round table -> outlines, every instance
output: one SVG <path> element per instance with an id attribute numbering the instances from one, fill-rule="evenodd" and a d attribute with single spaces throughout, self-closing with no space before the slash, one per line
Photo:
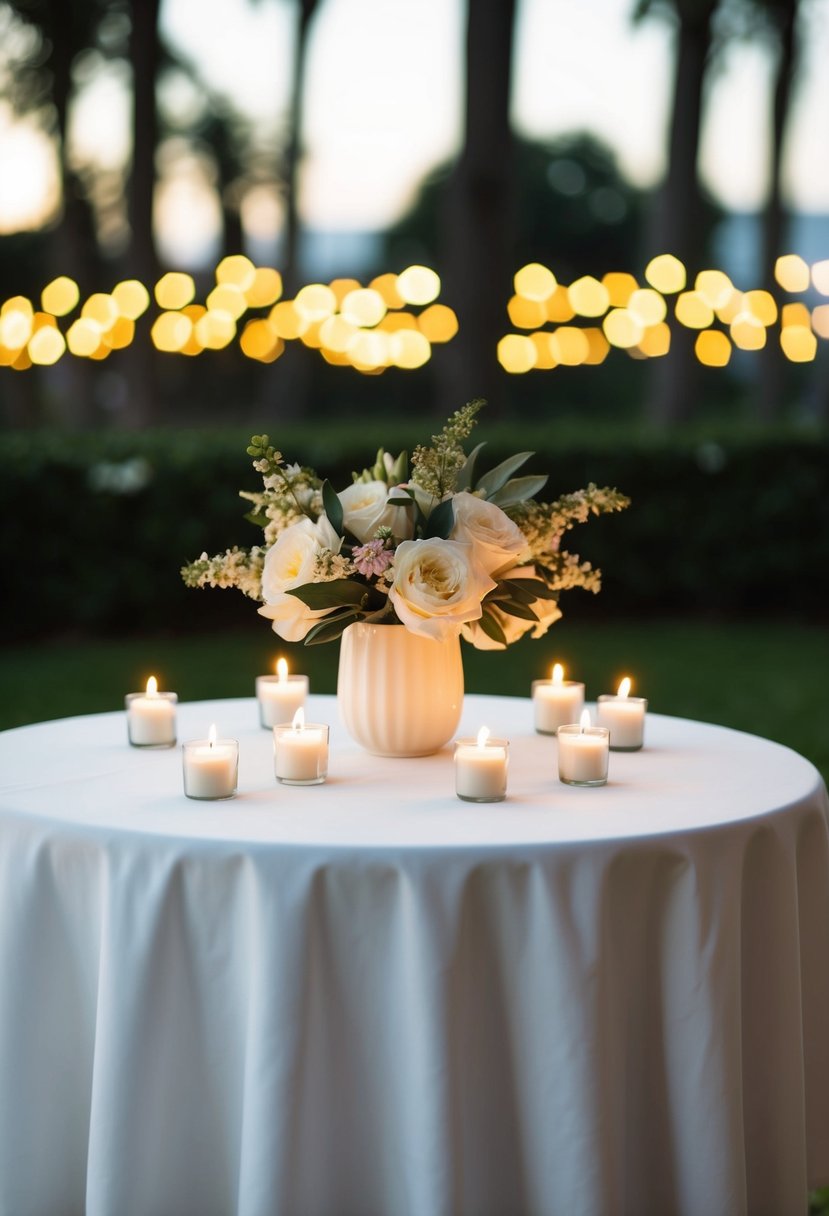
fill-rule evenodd
<path id="1" fill-rule="evenodd" d="M 270 733 L 260 729 L 254 699 L 180 705 L 179 739 L 204 737 L 210 724 L 241 742 L 239 796 L 230 802 L 195 802 L 183 797 L 180 748 L 152 752 L 128 747 L 123 712 L 49 722 L 0 734 L 0 1215 L 5 1216 L 230 1216 L 648 1215 L 729 1216 L 804 1212 L 807 1188 L 829 1181 L 829 803 L 817 770 L 784 746 L 723 728 L 650 714 L 643 751 L 611 754 L 609 785 L 592 790 L 558 783 L 555 740 L 534 734 L 529 700 L 467 695 L 460 733 L 474 735 L 481 724 L 511 740 L 508 801 L 478 805 L 455 798 L 451 749 L 417 760 L 380 759 L 360 751 L 339 728 L 334 698 L 311 696 L 307 716 L 332 724 L 329 781 L 308 789 L 276 786 Z"/>

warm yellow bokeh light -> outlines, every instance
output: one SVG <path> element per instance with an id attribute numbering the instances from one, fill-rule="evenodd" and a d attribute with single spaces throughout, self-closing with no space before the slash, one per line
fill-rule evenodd
<path id="1" fill-rule="evenodd" d="M 606 287 L 594 277 L 589 275 L 580 277 L 568 286 L 568 296 L 570 305 L 576 314 L 587 317 L 596 317 L 603 316 L 610 305 L 609 293 Z"/>
<path id="2" fill-rule="evenodd" d="M 610 350 L 610 345 L 602 329 L 595 327 L 586 327 L 582 332 L 588 344 L 588 352 L 584 360 L 585 365 L 599 365 L 604 362 Z"/>
<path id="3" fill-rule="evenodd" d="M 270 307 L 281 297 L 283 287 L 281 275 L 277 270 L 269 267 L 258 267 L 255 272 L 251 285 L 243 289 L 249 308 Z"/>
<path id="4" fill-rule="evenodd" d="M 772 295 L 764 290 L 750 290 L 743 295 L 743 310 L 748 312 L 767 327 L 772 325 L 776 322 L 778 315 L 777 305 Z"/>
<path id="5" fill-rule="evenodd" d="M 195 295 L 195 284 L 193 278 L 188 274 L 181 272 L 168 272 L 159 279 L 155 286 L 155 299 L 161 309 L 168 310 L 179 310 L 192 301 Z"/>
<path id="6" fill-rule="evenodd" d="M 0 316 L 0 344 L 11 350 L 19 350 L 27 344 L 33 332 L 33 313 L 15 309 L 2 312 Z"/>
<path id="7" fill-rule="evenodd" d="M 544 309 L 547 320 L 554 323 L 565 323 L 573 319 L 575 313 L 570 303 L 568 290 L 565 286 L 559 285 L 549 298 L 544 303 Z"/>
<path id="8" fill-rule="evenodd" d="M 413 305 L 425 305 L 434 301 L 440 293 L 441 286 L 440 279 L 434 270 L 424 266 L 414 265 L 405 269 L 397 278 L 397 289 L 404 302 Z"/>
<path id="9" fill-rule="evenodd" d="M 376 277 L 368 284 L 369 288 L 379 293 L 389 309 L 399 309 L 404 307 L 406 303 L 398 288 L 398 275 L 391 273 L 386 273 Z M 360 287 L 359 281 L 351 280 L 350 291 Z"/>
<path id="10" fill-rule="evenodd" d="M 557 288 L 557 281 L 554 274 L 546 267 L 538 263 L 530 263 L 521 268 L 514 276 L 514 288 L 516 295 L 530 301 L 541 302 L 546 301 Z"/>
<path id="11" fill-rule="evenodd" d="M 320 349 L 322 345 L 321 330 L 323 322 L 317 321 L 309 324 L 300 337 L 300 341 L 307 347 L 314 349 Z"/>
<path id="12" fill-rule="evenodd" d="M 611 346 L 623 349 L 629 349 L 635 346 L 641 341 L 643 334 L 643 328 L 640 322 L 626 309 L 617 308 L 610 311 L 604 319 L 602 326 L 605 335 Z"/>
<path id="13" fill-rule="evenodd" d="M 518 295 L 513 295 L 508 302 L 507 307 L 508 316 L 512 324 L 518 328 L 529 329 L 536 329 L 542 326 L 548 318 L 544 304 Z"/>
<path id="14" fill-rule="evenodd" d="M 812 282 L 817 291 L 824 295 L 829 295 L 829 260 L 823 260 L 813 264 L 811 268 L 811 274 Z"/>
<path id="15" fill-rule="evenodd" d="M 774 273 L 776 281 L 785 291 L 793 293 L 807 291 L 810 284 L 809 265 L 798 255 L 790 254 L 777 257 Z"/>
<path id="16" fill-rule="evenodd" d="M 376 328 L 382 332 L 393 333 L 403 329 L 409 329 L 414 330 L 418 329 L 418 321 L 412 313 L 406 312 L 389 312 L 382 320 Z"/>
<path id="17" fill-rule="evenodd" d="M 535 332 L 529 336 L 535 347 L 536 353 L 535 368 L 539 370 L 551 370 L 557 366 L 551 345 L 551 339 L 553 335 L 547 332 Z"/>
<path id="18" fill-rule="evenodd" d="M 301 337 L 309 325 L 308 319 L 299 313 L 293 300 L 278 302 L 270 311 L 269 318 L 278 336 L 284 340 L 293 340 Z"/>
<path id="19" fill-rule="evenodd" d="M 602 276 L 602 282 L 608 292 L 611 307 L 626 307 L 631 296 L 639 287 L 637 280 L 632 274 L 625 272 L 609 272 Z"/>
<path id="20" fill-rule="evenodd" d="M 343 300 L 350 292 L 362 289 L 362 285 L 359 280 L 352 278 L 341 278 L 332 279 L 329 285 L 334 294 L 337 304 L 337 308 L 339 308 Z M 385 276 L 396 280 L 396 275 Z"/>
<path id="21" fill-rule="evenodd" d="M 646 328 L 638 347 L 639 351 L 645 356 L 649 358 L 661 357 L 667 355 L 670 349 L 671 339 L 671 333 L 669 325 L 663 321 Z"/>
<path id="22" fill-rule="evenodd" d="M 79 299 L 79 289 L 77 283 L 67 276 L 58 276 L 49 283 L 43 290 L 41 294 L 41 304 L 44 310 L 56 316 L 65 316 L 77 306 Z"/>
<path id="23" fill-rule="evenodd" d="M 762 321 L 755 315 L 747 311 L 743 311 L 737 315 L 731 323 L 730 328 L 731 338 L 735 346 L 743 350 L 760 350 L 766 345 L 766 329 Z"/>
<path id="24" fill-rule="evenodd" d="M 385 301 L 380 293 L 370 288 L 360 289 L 349 292 L 344 298 L 340 305 L 341 316 L 352 325 L 370 328 L 376 326 L 385 316 L 387 309 Z"/>
<path id="25" fill-rule="evenodd" d="M 670 254 L 662 254 L 652 259 L 648 264 L 645 270 L 645 277 L 650 286 L 663 294 L 673 294 L 682 291 L 686 285 L 687 277 L 685 267 L 679 259 Z"/>
<path id="26" fill-rule="evenodd" d="M 803 302 L 793 302 L 783 306 L 781 310 L 781 324 L 783 328 L 791 326 L 810 327 L 811 319 L 810 313 L 808 308 Z"/>
<path id="27" fill-rule="evenodd" d="M 294 311 L 309 324 L 323 321 L 337 310 L 337 300 L 336 296 L 330 287 L 323 284 L 316 283 L 305 286 L 298 292 L 293 304 Z"/>
<path id="28" fill-rule="evenodd" d="M 96 321 L 104 333 L 114 325 L 120 315 L 118 306 L 113 296 L 103 293 L 94 293 L 84 303 L 81 310 L 81 316 Z"/>
<path id="29" fill-rule="evenodd" d="M 351 345 L 348 353 L 352 363 L 359 371 L 371 371 L 388 365 L 390 357 L 389 340 L 387 335 L 373 331 L 359 330 L 356 335 Z"/>
<path id="30" fill-rule="evenodd" d="M 6 300 L 0 307 L 0 316 L 5 315 L 12 312 L 19 313 L 32 317 L 34 313 L 34 309 L 30 300 L 23 296 L 15 296 Z"/>
<path id="31" fill-rule="evenodd" d="M 27 347 L 18 352 L 14 360 L 10 365 L 14 371 L 25 371 L 31 369 L 32 363 Z"/>
<path id="32" fill-rule="evenodd" d="M 736 317 L 740 313 L 748 310 L 744 293 L 735 288 L 726 302 L 715 310 L 716 317 L 724 324 L 730 324 Z"/>
<path id="33" fill-rule="evenodd" d="M 780 344 L 786 358 L 793 362 L 809 362 L 815 359 L 817 348 L 817 340 L 811 329 L 800 325 L 790 325 L 783 329 L 780 335 Z"/>
<path id="34" fill-rule="evenodd" d="M 415 369 L 424 365 L 431 356 L 431 346 L 425 335 L 418 331 L 406 330 L 400 330 L 389 337 L 389 353 L 391 362 L 396 366 L 403 369 Z"/>
<path id="35" fill-rule="evenodd" d="M 175 311 L 167 311 L 160 314 L 153 323 L 150 334 L 153 344 L 157 350 L 167 353 L 179 352 L 189 339 L 192 329 L 192 321 L 182 313 Z"/>
<path id="36" fill-rule="evenodd" d="M 135 321 L 146 311 L 150 303 L 150 295 L 147 289 L 140 281 L 133 279 L 120 282 L 113 288 L 112 296 L 121 315 Z"/>
<path id="37" fill-rule="evenodd" d="M 207 309 L 202 304 L 191 304 L 181 310 L 183 315 L 190 319 L 192 326 L 190 337 L 178 353 L 190 357 L 194 357 L 203 353 L 203 347 L 198 337 L 197 330 L 197 323 L 206 315 Z"/>
<path id="38" fill-rule="evenodd" d="M 246 296 L 241 288 L 228 282 L 220 284 L 209 293 L 206 300 L 207 311 L 216 312 L 225 312 L 234 320 L 238 320 L 247 309 L 247 301 Z"/>
<path id="39" fill-rule="evenodd" d="M 337 313 L 321 323 L 319 331 L 319 335 L 322 347 L 332 353 L 345 354 L 359 330 Z"/>
<path id="40" fill-rule="evenodd" d="M 105 340 L 110 349 L 124 349 L 130 345 L 134 339 L 135 323 L 131 318 L 119 315 L 114 324 L 105 334 Z"/>
<path id="41" fill-rule="evenodd" d="M 351 361 L 349 357 L 346 353 L 332 350 L 323 346 L 320 350 L 321 355 L 326 362 L 334 366 L 352 366 Z"/>
<path id="42" fill-rule="evenodd" d="M 215 274 L 217 284 L 225 284 L 233 286 L 245 294 L 254 285 L 256 274 L 256 269 L 252 262 L 246 256 L 238 254 L 224 257 L 218 264 Z"/>
<path id="43" fill-rule="evenodd" d="M 675 307 L 675 314 L 678 321 L 687 328 L 698 329 L 706 329 L 711 326 L 714 320 L 714 313 L 712 308 L 697 291 L 690 291 L 681 293 L 677 299 Z"/>
<path id="44" fill-rule="evenodd" d="M 102 345 L 102 333 L 100 325 L 91 318 L 78 318 L 70 327 L 66 335 L 66 343 L 69 350 L 73 355 L 81 357 L 93 357 Z"/>
<path id="45" fill-rule="evenodd" d="M 32 363 L 36 365 L 47 366 L 53 365 L 61 358 L 66 348 L 66 342 L 61 332 L 57 328 L 50 326 L 43 326 L 33 334 L 28 344 L 28 354 Z"/>
<path id="46" fill-rule="evenodd" d="M 582 329 L 577 327 L 561 326 L 550 337 L 550 347 L 553 357 L 558 364 L 565 366 L 578 366 L 585 362 L 590 352 L 589 342 Z"/>
<path id="47" fill-rule="evenodd" d="M 627 307 L 631 313 L 644 327 L 653 326 L 663 321 L 667 311 L 667 305 L 663 296 L 651 287 L 634 291 L 629 298 Z"/>
<path id="48" fill-rule="evenodd" d="M 700 271 L 695 280 L 695 290 L 714 311 L 725 306 L 728 302 L 734 289 L 733 285 L 730 279 L 724 272 L 713 269 Z"/>
<path id="49" fill-rule="evenodd" d="M 728 338 L 722 331 L 708 329 L 698 334 L 695 343 L 695 352 L 698 359 L 703 365 L 710 367 L 723 367 L 727 365 L 731 356 L 731 344 Z"/>
<path id="50" fill-rule="evenodd" d="M 224 311 L 214 312 L 208 309 L 202 317 L 197 321 L 195 326 L 197 339 L 203 348 L 215 350 L 223 349 L 232 342 L 236 334 L 236 325 L 232 318 Z"/>
<path id="51" fill-rule="evenodd" d="M 824 339 L 829 339 L 829 304 L 816 306 L 813 310 L 811 320 L 812 328 L 817 335 Z"/>
<path id="52" fill-rule="evenodd" d="M 264 363 L 274 362 L 284 350 L 284 344 L 267 319 L 256 319 L 248 322 L 240 338 L 240 345 L 243 352 L 247 357 L 252 358 Z"/>
<path id="53" fill-rule="evenodd" d="M 441 304 L 433 304 L 425 309 L 417 319 L 417 327 L 431 344 L 449 342 L 458 332 L 458 319 L 454 311 L 448 306 Z"/>
<path id="54" fill-rule="evenodd" d="M 512 374 L 522 374 L 528 372 L 535 366 L 537 357 L 535 344 L 527 335 L 507 334 L 498 341 L 497 352 L 497 358 L 504 370 Z"/>

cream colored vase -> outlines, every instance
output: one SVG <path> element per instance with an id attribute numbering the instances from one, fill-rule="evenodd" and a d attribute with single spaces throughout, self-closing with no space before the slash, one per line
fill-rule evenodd
<path id="1" fill-rule="evenodd" d="M 369 752 L 382 756 L 405 757 L 428 755 L 438 750 L 454 735 L 461 715 L 464 689 L 459 637 L 440 642 L 416 635 L 401 625 L 380 625 L 358 622 L 348 627 L 342 634 L 338 678 L 338 701 L 341 719 L 352 738 Z"/>

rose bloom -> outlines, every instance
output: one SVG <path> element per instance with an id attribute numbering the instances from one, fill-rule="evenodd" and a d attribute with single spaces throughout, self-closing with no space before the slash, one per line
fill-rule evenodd
<path id="1" fill-rule="evenodd" d="M 536 599 L 530 606 L 539 618 L 536 622 L 530 621 L 510 615 L 494 605 L 489 608 L 490 613 L 494 616 L 506 636 L 506 644 L 510 645 L 528 633 L 534 638 L 539 638 L 545 635 L 550 626 L 562 616 L 558 603 L 548 599 Z M 488 637 L 477 620 L 463 624 L 462 631 L 464 638 L 477 649 L 486 650 L 503 650 L 505 646 Z M 502 578 L 512 578 L 525 580 L 538 578 L 533 565 L 512 569 L 501 575 Z"/>
<path id="2" fill-rule="evenodd" d="M 388 506 L 389 486 L 383 481 L 355 482 L 338 494 L 343 510 L 343 526 L 362 543 L 375 537 L 378 529 L 382 526 L 388 527 L 396 539 L 407 539 L 412 536 L 414 524 L 413 510 L 405 507 Z"/>
<path id="3" fill-rule="evenodd" d="M 315 522 L 307 517 L 289 526 L 282 532 L 266 554 L 262 574 L 262 592 L 265 604 L 258 609 L 259 613 L 271 619 L 274 631 L 286 641 L 302 641 L 314 624 L 333 609 L 312 610 L 297 597 L 287 593 L 292 589 L 314 581 L 316 558 L 320 551 L 326 549 L 337 552 L 342 542 L 325 515 Z"/>
<path id="4" fill-rule="evenodd" d="M 480 618 L 482 598 L 497 585 L 475 560 L 470 546 L 451 540 L 430 539 L 401 542 L 395 554 L 393 583 L 389 592 L 389 597 L 401 622 L 413 633 L 441 640 L 458 635 L 463 623 Z"/>
<path id="5" fill-rule="evenodd" d="M 472 544 L 475 558 L 491 575 L 516 563 L 522 554 L 527 555 L 527 541 L 520 529 L 498 505 L 464 491 L 453 496 L 454 525 L 450 534 L 451 539 Z"/>

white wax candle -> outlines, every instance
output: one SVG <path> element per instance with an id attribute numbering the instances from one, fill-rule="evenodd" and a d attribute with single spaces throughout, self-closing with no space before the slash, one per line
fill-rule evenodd
<path id="1" fill-rule="evenodd" d="M 238 743 L 234 740 L 217 740 L 215 734 L 213 730 L 208 740 L 189 741 L 183 745 L 184 792 L 189 797 L 199 799 L 220 799 L 232 797 L 236 791 L 238 776 Z"/>
<path id="2" fill-rule="evenodd" d="M 504 799 L 506 792 L 508 753 L 508 743 L 504 740 L 491 740 L 487 728 L 482 728 L 477 740 L 457 739 L 454 755 L 457 796 L 464 800 L 477 801 L 499 801 Z"/>
<path id="3" fill-rule="evenodd" d="M 176 707 L 177 697 L 175 693 L 158 693 L 156 677 L 150 677 L 147 683 L 146 693 L 127 694 L 126 703 L 128 734 L 130 743 L 135 746 L 172 746 L 176 740 Z"/>
<path id="4" fill-rule="evenodd" d="M 308 677 L 304 675 L 278 676 L 257 676 L 256 683 L 256 693 L 259 706 L 261 726 L 269 728 L 281 724 L 291 723 L 297 710 L 304 706 L 309 686 Z"/>
<path id="5" fill-rule="evenodd" d="M 629 696 L 631 681 L 626 677 L 621 682 L 616 696 L 604 694 L 597 698 L 597 722 L 610 730 L 610 750 L 639 750 L 643 745 L 647 699 Z"/>
<path id="6" fill-rule="evenodd" d="M 279 781 L 291 784 L 320 784 L 327 775 L 328 753 L 328 729 L 326 725 L 313 724 L 305 725 L 303 711 L 299 708 L 290 727 L 283 725 L 274 727 L 274 753 L 275 775 Z"/>
<path id="7" fill-rule="evenodd" d="M 604 784 L 607 778 L 608 764 L 608 732 L 605 728 L 588 726 L 584 721 L 586 710 L 580 727 L 571 725 L 561 727 L 558 732 L 558 759 L 560 780 L 567 784 Z"/>
<path id="8" fill-rule="evenodd" d="M 584 706 L 584 683 L 563 679 L 563 669 L 560 664 L 554 664 L 552 680 L 537 680 L 532 682 L 532 696 L 534 708 L 535 729 L 538 733 L 555 734 L 559 727 L 563 725 L 578 723 Z"/>

